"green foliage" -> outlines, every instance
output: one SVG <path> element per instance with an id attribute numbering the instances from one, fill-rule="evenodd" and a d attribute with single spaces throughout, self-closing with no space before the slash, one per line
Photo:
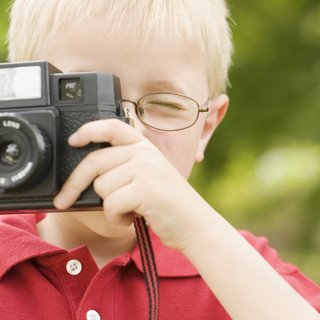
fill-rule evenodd
<path id="1" fill-rule="evenodd" d="M 237 227 L 248 229 L 260 235 L 266 235 L 285 259 L 297 265 L 309 276 L 320 283 L 320 275 L 318 271 L 320 263 L 320 151 L 319 141 L 320 137 L 319 121 L 320 107 L 320 0 L 275 0 L 263 1 L 241 0 L 228 0 L 232 15 L 231 26 L 234 35 L 235 47 L 234 64 L 231 70 L 230 79 L 232 86 L 229 91 L 231 102 L 228 115 L 215 134 L 206 154 L 206 159 L 201 166 L 196 166 L 191 180 L 194 185 L 218 211 Z M 5 35 L 8 23 L 8 12 L 9 0 L 1 0 L 0 5 L 0 61 L 4 61 L 6 57 Z"/>
<path id="2" fill-rule="evenodd" d="M 8 15 L 8 9 L 10 1 L 8 0 L 3 0 L 1 1 L 0 2 L 0 61 L 5 61 L 7 56 L 6 40 L 6 36 L 8 25 L 9 20 Z"/>
<path id="3" fill-rule="evenodd" d="M 320 283 L 320 275 L 318 271 L 320 260 L 320 214 L 320 148 L 319 144 L 320 132 L 318 121 L 320 113 L 320 6 L 319 0 L 277 0 L 267 1 L 229 0 L 230 8 L 235 22 L 232 26 L 235 44 L 234 64 L 231 70 L 230 79 L 232 86 L 229 91 L 231 102 L 227 117 L 217 131 L 207 152 L 207 156 L 203 167 L 197 167 L 191 180 L 197 189 L 203 192 L 212 205 L 237 227 L 249 229 L 258 234 L 266 235 L 284 258 L 295 264 L 316 281 Z"/>

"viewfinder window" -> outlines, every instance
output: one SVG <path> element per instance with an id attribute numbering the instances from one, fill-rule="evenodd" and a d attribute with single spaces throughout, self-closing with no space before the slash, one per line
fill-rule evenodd
<path id="1" fill-rule="evenodd" d="M 60 79 L 60 100 L 63 101 L 81 101 L 83 92 L 82 88 L 81 79 L 79 78 L 63 78 L 65 79 Z"/>

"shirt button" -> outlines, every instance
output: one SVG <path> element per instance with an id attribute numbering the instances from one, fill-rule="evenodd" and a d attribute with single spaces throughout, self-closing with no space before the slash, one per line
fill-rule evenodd
<path id="1" fill-rule="evenodd" d="M 86 319 L 89 320 L 101 320 L 101 318 L 99 314 L 99 313 L 94 310 L 89 310 L 86 315 Z"/>
<path id="2" fill-rule="evenodd" d="M 78 260 L 74 259 L 73 259 L 69 261 L 68 261 L 66 265 L 66 269 L 69 274 L 72 275 L 78 275 L 82 270 L 82 265 Z"/>

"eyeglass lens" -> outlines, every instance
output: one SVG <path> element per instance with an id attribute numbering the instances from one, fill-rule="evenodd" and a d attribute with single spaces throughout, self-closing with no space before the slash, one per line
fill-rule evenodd
<path id="1" fill-rule="evenodd" d="M 199 110 L 198 105 L 195 101 L 187 97 L 171 94 L 154 94 L 143 97 L 138 101 L 137 108 L 137 114 L 141 121 L 150 126 L 162 130 L 168 130 L 166 131 L 178 130 L 192 126 L 197 119 Z"/>

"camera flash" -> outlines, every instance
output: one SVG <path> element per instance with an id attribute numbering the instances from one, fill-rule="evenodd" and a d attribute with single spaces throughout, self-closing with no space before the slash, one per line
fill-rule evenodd
<path id="1" fill-rule="evenodd" d="M 27 67 L 4 68 L 0 70 L 0 101 L 20 100 L 29 99 L 37 99 L 41 98 L 41 70 L 40 66 L 25 66 Z"/>

